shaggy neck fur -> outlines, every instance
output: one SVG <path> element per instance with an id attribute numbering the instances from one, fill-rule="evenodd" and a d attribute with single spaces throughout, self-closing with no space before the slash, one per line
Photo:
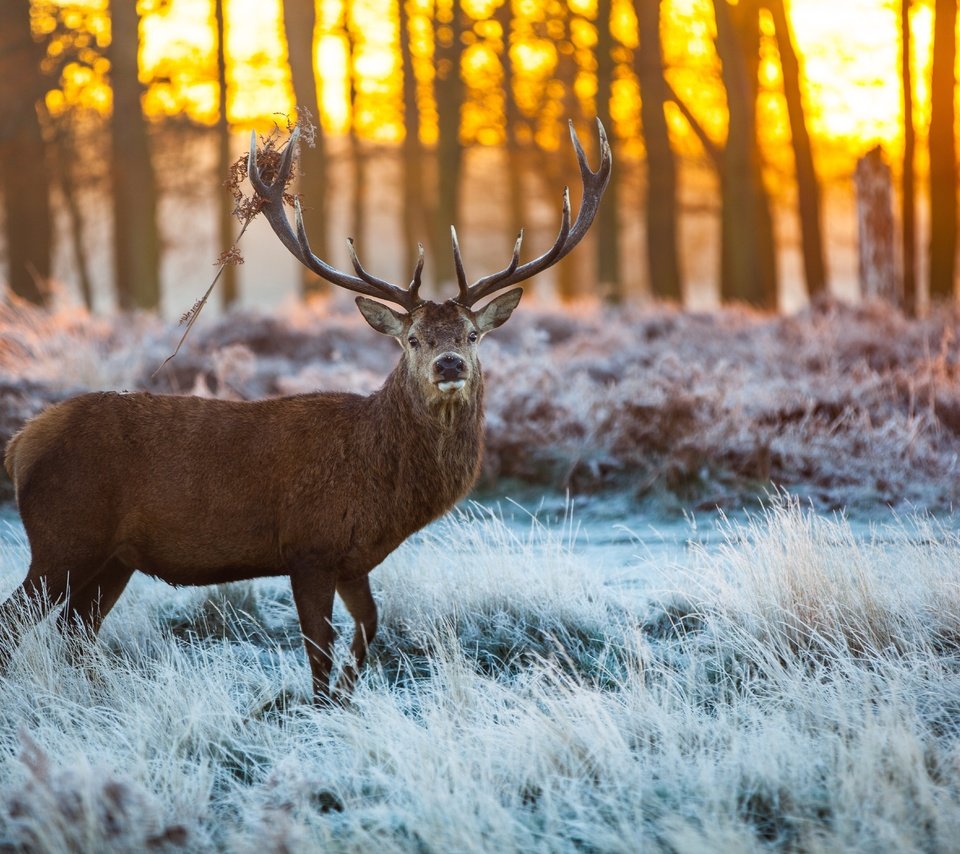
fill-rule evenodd
<path id="1" fill-rule="evenodd" d="M 479 368 L 460 392 L 447 396 L 425 396 L 422 387 L 410 373 L 405 360 L 401 360 L 384 385 L 373 397 L 373 403 L 380 410 L 378 424 L 394 425 L 395 435 L 381 437 L 381 449 L 392 454 L 398 465 L 395 487 L 408 494 L 398 499 L 407 498 L 429 518 L 434 518 L 447 510 L 471 489 L 479 473 L 483 448 L 483 380 Z"/>

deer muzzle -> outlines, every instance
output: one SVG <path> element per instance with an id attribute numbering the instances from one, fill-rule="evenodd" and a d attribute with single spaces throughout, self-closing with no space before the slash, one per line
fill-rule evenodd
<path id="1" fill-rule="evenodd" d="M 458 354 L 449 352 L 440 355 L 433 362 L 434 381 L 441 392 L 457 391 L 466 385 L 467 367 L 466 362 Z"/>

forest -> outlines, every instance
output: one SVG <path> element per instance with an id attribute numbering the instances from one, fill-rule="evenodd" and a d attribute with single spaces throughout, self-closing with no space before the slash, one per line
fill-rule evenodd
<path id="1" fill-rule="evenodd" d="M 508 246 L 521 226 L 545 242 L 554 223 L 545 216 L 570 173 L 562 130 L 569 119 L 584 129 L 596 115 L 610 131 L 617 165 L 589 250 L 559 266 L 550 291 L 565 302 L 587 297 L 614 303 L 642 298 L 691 304 L 741 303 L 767 309 L 800 306 L 822 294 L 856 295 L 881 288 L 909 314 L 953 296 L 956 276 L 956 7 L 950 0 L 858 0 L 843 5 L 834 32 L 810 30 L 826 7 L 820 0 L 681 1 L 491 2 L 314 3 L 292 0 L 251 10 L 235 1 L 159 0 L 147 3 L 94 0 L 18 0 L 3 5 L 4 121 L 2 136 L 5 249 L 10 290 L 20 298 L 43 304 L 55 285 L 92 308 L 153 309 L 162 304 L 164 253 L 185 245 L 194 262 L 176 269 L 203 293 L 203 253 L 214 259 L 232 246 L 242 225 L 231 217 L 233 202 L 220 188 L 245 141 L 242 129 L 295 121 L 300 107 L 317 128 L 311 146 L 303 146 L 300 193 L 308 207 L 311 244 L 321 257 L 340 258 L 345 236 L 375 247 L 388 271 L 412 269 L 418 242 L 426 244 L 432 285 L 454 280 L 447 228 Z M 855 233 L 854 167 L 879 144 L 880 197 L 859 188 L 873 231 Z M 191 241 L 178 233 L 172 199 L 193 204 L 208 196 L 219 211 L 213 233 L 204 221 Z M 237 269 L 227 269 L 219 289 L 223 306 L 238 301 Z M 839 40 L 858 22 L 869 24 L 852 50 Z M 306 277 L 299 290 L 306 297 L 322 288 Z M 808 35 L 809 63 L 795 31 Z"/>
<path id="2" fill-rule="evenodd" d="M 13 445 L 0 480 L 0 850 L 22 852 L 670 852 L 954 851 L 960 831 L 960 349 L 957 285 L 957 2 L 945 0 L 0 0 L 0 449 Z M 304 619 L 303 580 L 270 547 L 281 507 L 311 508 L 301 475 L 312 452 L 337 465 L 333 428 L 313 413 L 302 433 L 283 433 L 278 420 L 170 422 L 147 454 L 136 424 L 86 420 L 31 446 L 49 465 L 26 461 L 18 431 L 54 404 L 72 399 L 223 413 L 378 397 L 421 344 L 293 260 L 302 237 L 277 227 L 277 211 L 302 210 L 304 236 L 318 257 L 349 271 L 353 246 L 370 274 L 406 287 L 412 269 L 428 300 L 450 299 L 464 280 L 535 260 L 557 239 L 566 184 L 573 219 L 581 209 L 581 179 L 566 128 L 573 126 L 592 170 L 602 162 L 599 117 L 612 149 L 612 175 L 589 231 L 567 257 L 528 280 L 512 318 L 481 341 L 483 419 L 475 420 L 476 484 L 451 510 L 400 542 L 369 575 L 370 612 L 359 618 L 356 588 L 329 587 L 326 665 L 354 690 L 317 698 L 317 643 Z M 265 537 L 282 576 L 217 565 L 229 583 L 165 583 L 149 549 L 230 550 Z M 400 416 L 367 445 L 355 481 L 377 477 L 377 511 L 349 530 L 355 557 L 371 527 L 400 519 L 385 454 L 430 444 Z M 143 548 L 81 563 L 75 543 L 88 543 L 103 512 L 140 524 L 153 505 L 178 525 Z M 251 144 L 269 184 L 294 132 L 301 138 L 284 207 L 263 210 L 247 177 Z M 322 538 L 351 512 L 352 478 L 321 478 L 333 511 L 305 532 Z M 279 433 L 293 436 L 280 475 L 266 461 Z M 45 546 L 51 584 L 27 589 Z M 109 490 L 119 482 L 148 498 L 133 509 Z M 173 446 L 179 474 L 175 483 L 160 482 Z M 310 580 L 332 577 L 311 554 Z M 423 504 L 437 491 L 410 477 Z M 523 228 L 522 258 L 509 256 Z"/>

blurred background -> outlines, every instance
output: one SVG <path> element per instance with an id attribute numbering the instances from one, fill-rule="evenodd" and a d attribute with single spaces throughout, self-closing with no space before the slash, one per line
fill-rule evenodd
<path id="1" fill-rule="evenodd" d="M 565 124 L 572 119 L 596 165 L 595 116 L 608 128 L 616 158 L 613 179 L 592 232 L 579 250 L 526 288 L 542 301 L 632 303 L 661 299 L 704 310 L 729 301 L 789 312 L 826 293 L 847 299 L 878 294 L 912 313 L 955 296 L 957 233 L 956 0 L 244 0 L 3 0 L 0 7 L 0 186 L 3 198 L 0 279 L 17 298 L 43 304 L 83 304 L 97 312 L 142 308 L 176 317 L 204 292 L 240 229 L 225 182 L 232 163 L 248 149 L 250 129 L 286 128 L 303 107 L 317 126 L 314 148 L 303 147 L 299 184 L 313 249 L 336 265 L 348 266 L 345 237 L 352 236 L 369 271 L 406 284 L 421 241 L 427 249 L 427 292 L 440 293 L 454 279 L 448 225 L 456 223 L 471 279 L 504 266 L 521 225 L 526 229 L 525 258 L 548 247 L 559 225 L 562 185 L 570 184 L 576 209 L 580 183 Z M 325 294 L 324 285 L 303 273 L 261 221 L 255 221 L 239 245 L 246 264 L 227 267 L 211 306 L 270 307 Z"/>

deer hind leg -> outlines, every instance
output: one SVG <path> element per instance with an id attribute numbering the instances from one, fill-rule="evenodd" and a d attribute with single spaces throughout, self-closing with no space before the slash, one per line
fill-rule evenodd
<path id="1" fill-rule="evenodd" d="M 40 621 L 62 600 L 66 592 L 66 585 L 48 585 L 42 579 L 29 575 L 0 606 L 0 668 L 4 668 L 16 649 L 19 645 L 23 632 L 29 628 L 31 623 Z"/>
<path id="2" fill-rule="evenodd" d="M 312 675 L 313 697 L 315 704 L 325 706 L 331 704 L 330 677 L 336 635 L 332 623 L 332 612 L 336 586 L 334 574 L 317 570 L 314 562 L 295 565 L 291 572 L 291 584 Z"/>
<path id="3" fill-rule="evenodd" d="M 98 633 L 104 619 L 115 604 L 129 582 L 134 570 L 115 558 L 110 558 L 102 567 L 95 577 L 77 589 L 71 590 L 60 617 L 61 628 L 68 629 L 82 628 L 94 636 Z"/>
<path id="4" fill-rule="evenodd" d="M 22 633 L 29 625 L 25 617 L 29 616 L 41 620 L 66 599 L 72 577 L 61 558 L 51 560 L 38 553 L 34 553 L 26 578 L 0 606 L 0 666 L 4 666 L 18 645 Z M 81 571 L 75 576 L 84 577 L 85 573 Z"/>
<path id="5" fill-rule="evenodd" d="M 338 581 L 336 588 L 348 611 L 355 620 L 355 629 L 351 650 L 354 660 L 345 666 L 336 686 L 337 693 L 349 698 L 353 690 L 360 670 L 365 662 L 368 649 L 376 634 L 378 623 L 377 607 L 370 588 L 369 577 L 365 575 L 361 578 L 348 581 Z"/>

